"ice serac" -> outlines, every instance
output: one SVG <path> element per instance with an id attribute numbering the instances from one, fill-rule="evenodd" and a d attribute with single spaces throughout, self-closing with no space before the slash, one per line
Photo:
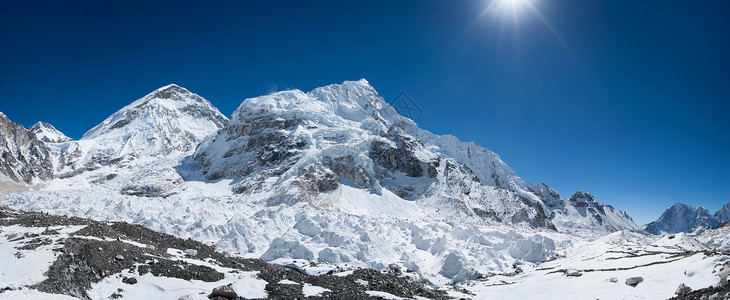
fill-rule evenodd
<path id="1" fill-rule="evenodd" d="M 694 233 L 708 229 L 716 228 L 722 225 L 707 209 L 701 206 L 695 207 L 680 203 L 675 203 L 662 214 L 659 219 L 646 225 L 645 230 L 650 233 L 655 234 L 677 233 L 681 232 Z"/>
<path id="2" fill-rule="evenodd" d="M 627 215 L 592 200 L 590 207 L 583 208 L 583 202 L 566 200 L 546 185 L 533 185 L 525 182 L 494 153 L 473 143 L 465 143 L 452 136 L 440 136 L 421 129 L 411 120 L 398 114 L 365 79 L 324 86 L 306 93 L 298 90 L 285 91 L 245 100 L 234 113 L 228 125 L 202 143 L 194 155 L 206 179 L 238 178 L 234 191 L 241 194 L 272 192 L 266 201 L 271 205 L 308 201 L 314 205 L 337 206 L 327 194 L 336 191 L 363 190 L 374 202 L 396 198 L 416 205 L 431 216 L 448 219 L 458 216 L 544 228 L 556 229 L 551 218 L 563 219 L 582 218 L 590 221 L 578 222 L 589 230 L 612 231 L 624 229 L 639 229 Z"/>
<path id="3" fill-rule="evenodd" d="M 62 177 L 72 176 L 107 165 L 122 165 L 141 158 L 165 157 L 174 154 L 183 155 L 193 151 L 204 138 L 227 124 L 228 119 L 222 114 L 207 100 L 175 84 L 162 87 L 124 107 L 90 130 L 78 141 L 67 143 L 60 151 L 58 167 Z"/>
<path id="4" fill-rule="evenodd" d="M 38 139 L 34 133 L 28 130 L 21 125 L 11 121 L 6 115 L 0 112 L 0 182 L 20 182 L 29 184 L 33 183 L 37 180 L 47 180 L 53 178 L 53 167 L 50 154 L 44 142 Z"/>
<path id="5" fill-rule="evenodd" d="M 29 130 L 36 134 L 37 138 L 47 143 L 60 143 L 65 142 L 73 140 L 68 137 L 58 130 L 51 124 L 40 121 L 39 122 L 30 127 Z"/>

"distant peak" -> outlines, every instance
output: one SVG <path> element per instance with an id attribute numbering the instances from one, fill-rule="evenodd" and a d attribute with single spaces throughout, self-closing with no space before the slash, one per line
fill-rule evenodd
<path id="1" fill-rule="evenodd" d="M 72 140 L 72 139 L 66 136 L 58 130 L 51 124 L 41 121 L 40 121 L 35 124 L 28 129 L 36 134 L 37 138 L 42 141 L 47 142 L 57 143 L 64 142 Z"/>
<path id="2" fill-rule="evenodd" d="M 676 202 L 669 208 L 686 208 L 693 209 L 692 207 L 686 204 L 680 202 Z"/>
<path id="3" fill-rule="evenodd" d="M 52 128 L 56 129 L 50 124 L 42 121 L 38 121 L 38 122 L 34 124 L 34 125 L 29 128 L 32 129 L 37 128 L 41 128 L 45 127 L 48 128 Z"/>
<path id="4" fill-rule="evenodd" d="M 588 193 L 584 193 L 580 190 L 576 190 L 576 191 L 573 195 L 572 197 L 571 195 L 571 199 L 576 198 L 582 198 L 586 197 L 586 194 Z"/>

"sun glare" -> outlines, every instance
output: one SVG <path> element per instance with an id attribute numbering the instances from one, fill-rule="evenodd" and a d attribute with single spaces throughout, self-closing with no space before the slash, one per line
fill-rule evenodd
<path id="1" fill-rule="evenodd" d="M 492 0 L 489 10 L 495 11 L 503 14 L 510 15 L 514 18 L 517 19 L 520 14 L 524 13 L 524 11 L 529 9 L 534 10 L 535 9 L 534 2 L 535 0 Z"/>
<path id="2" fill-rule="evenodd" d="M 530 4 L 530 0 L 499 0 L 501 1 L 503 6 L 520 7 L 525 6 L 523 5 L 528 5 Z"/>

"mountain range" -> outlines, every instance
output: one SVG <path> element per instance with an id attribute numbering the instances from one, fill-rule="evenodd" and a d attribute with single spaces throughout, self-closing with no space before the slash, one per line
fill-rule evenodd
<path id="1" fill-rule="evenodd" d="M 682 232 L 695 233 L 709 229 L 713 229 L 721 227 L 730 221 L 730 203 L 726 203 L 723 207 L 713 214 L 712 214 L 705 208 L 701 206 L 693 207 L 680 203 L 675 203 L 669 208 L 656 220 L 646 225 L 644 229 L 648 232 L 654 234 L 669 234 Z"/>
<path id="2" fill-rule="evenodd" d="M 399 114 L 364 79 L 325 86 L 310 91 L 290 90 L 244 100 L 229 119 L 205 99 L 175 84 L 162 87 L 117 111 L 78 140 L 70 139 L 49 124 L 40 122 L 27 130 L 0 114 L 3 180 L 30 191 L 4 195 L 0 201 L 18 208 L 133 222 L 161 231 L 213 243 L 227 250 L 273 261 L 291 259 L 313 259 L 333 263 L 348 262 L 378 268 L 397 262 L 433 280 L 462 281 L 492 269 L 509 269 L 515 259 L 538 262 L 554 257 L 557 246 L 571 236 L 600 236 L 620 230 L 641 231 L 627 214 L 597 201 L 591 194 L 579 191 L 567 199 L 544 183 L 534 185 L 523 180 L 494 153 L 472 142 L 462 142 L 452 135 L 437 135 L 419 128 L 415 122 Z"/>

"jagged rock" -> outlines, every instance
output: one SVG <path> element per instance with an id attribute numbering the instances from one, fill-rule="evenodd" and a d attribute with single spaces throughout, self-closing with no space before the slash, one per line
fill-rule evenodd
<path id="1" fill-rule="evenodd" d="M 643 277 L 639 276 L 635 277 L 630 277 L 625 280 L 625 284 L 631 286 L 636 286 L 643 281 Z"/>
<path id="2" fill-rule="evenodd" d="M 225 285 L 214 288 L 211 294 L 211 297 L 214 297 L 219 296 L 228 299 L 234 299 L 238 297 L 238 295 L 234 289 L 233 288 L 233 284 L 227 284 L 229 285 Z"/>

